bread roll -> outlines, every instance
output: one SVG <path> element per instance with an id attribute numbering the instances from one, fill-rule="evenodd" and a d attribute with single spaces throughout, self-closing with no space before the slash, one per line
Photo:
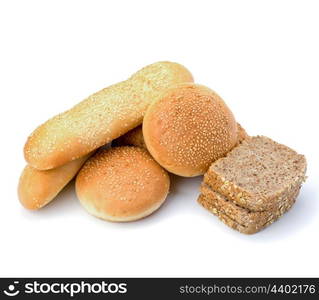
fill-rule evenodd
<path id="1" fill-rule="evenodd" d="M 170 183 L 168 173 L 159 166 L 146 150 L 138 147 L 127 147 L 118 147 L 102 150 L 87 161 L 79 173 L 76 179 L 76 193 L 83 207 L 92 215 L 105 220 L 120 222 L 134 221 L 140 219 L 149 215 L 159 208 L 165 200 L 168 193 Z"/>
<path id="2" fill-rule="evenodd" d="M 28 139 L 25 146 L 24 151 L 26 161 L 32 166 L 42 170 L 54 168 L 85 155 L 103 145 L 122 135 L 133 128 L 141 124 L 143 117 L 148 106 L 159 94 L 172 85 L 177 83 L 193 81 L 192 76 L 189 71 L 179 64 L 170 62 L 158 62 L 142 69 L 133 75 L 129 80 L 113 85 L 94 94 L 67 111 L 54 117 L 43 124 L 34 131 Z"/>
<path id="3" fill-rule="evenodd" d="M 131 130 L 122 136 L 121 136 L 112 142 L 112 146 L 125 146 L 123 145 L 135 146 L 143 148 L 147 149 L 146 148 L 146 147 L 143 136 L 142 127 L 141 125 Z"/>
<path id="4" fill-rule="evenodd" d="M 144 118 L 143 125 L 143 135 L 148 150 L 158 163 L 163 166 L 166 170 L 178 175 L 188 177 L 200 175 L 205 173 L 212 162 L 223 156 L 236 145 L 238 138 L 238 133 L 237 124 L 232 113 L 225 103 L 215 92 L 204 86 L 191 83 L 186 84 L 181 84 L 166 91 L 149 107 Z"/>
<path id="5" fill-rule="evenodd" d="M 38 170 L 28 165 L 24 169 L 20 177 L 18 188 L 18 194 L 21 204 L 26 208 L 32 210 L 36 210 L 41 208 L 53 200 L 58 194 L 74 177 L 89 156 L 85 156 L 54 169 L 48 170 Z"/>

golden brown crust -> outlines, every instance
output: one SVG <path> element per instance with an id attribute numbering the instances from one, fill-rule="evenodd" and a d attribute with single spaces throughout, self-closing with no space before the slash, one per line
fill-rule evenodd
<path id="1" fill-rule="evenodd" d="M 53 200 L 57 195 L 74 177 L 89 156 L 85 156 L 54 169 L 48 170 L 38 170 L 28 165 L 24 169 L 20 177 L 18 188 L 18 194 L 21 204 L 26 208 L 32 210 L 36 210 L 41 208 Z"/>
<path id="2" fill-rule="evenodd" d="M 144 217 L 155 211 L 165 201 L 169 188 L 169 177 L 166 171 L 159 166 L 146 150 L 138 147 L 118 147 L 102 150 L 88 160 L 79 173 L 76 180 L 76 191 L 79 199 L 83 207 L 91 214 L 95 216 L 106 220 L 122 222 L 136 220 Z"/>
<path id="3" fill-rule="evenodd" d="M 249 138 L 249 136 L 246 131 L 241 125 L 242 124 L 237 123 L 238 133 L 238 140 L 237 145 L 238 145 L 244 141 L 245 139 Z"/>
<path id="4" fill-rule="evenodd" d="M 112 146 L 125 146 L 125 145 L 141 147 L 146 149 L 146 147 L 143 136 L 142 127 L 141 125 L 131 130 L 122 136 L 118 138 L 112 142 Z"/>
<path id="5" fill-rule="evenodd" d="M 148 66 L 133 75 L 130 79 L 104 89 L 92 95 L 69 110 L 52 118 L 40 126 L 31 134 L 26 143 L 24 151 L 26 161 L 35 168 L 44 170 L 54 168 L 85 155 L 103 145 L 124 134 L 141 123 L 146 110 L 149 105 L 162 91 L 177 83 L 194 81 L 192 76 L 188 70 L 179 64 L 170 62 L 159 62 Z"/>
<path id="6" fill-rule="evenodd" d="M 143 123 L 143 131 L 144 139 L 148 149 L 157 162 L 169 171 L 175 174 L 188 177 L 204 174 L 212 162 L 223 156 L 234 147 L 237 142 L 237 125 L 234 116 L 222 99 L 214 92 L 206 87 L 191 83 L 178 85 L 166 91 L 149 108 L 146 113 Z"/>

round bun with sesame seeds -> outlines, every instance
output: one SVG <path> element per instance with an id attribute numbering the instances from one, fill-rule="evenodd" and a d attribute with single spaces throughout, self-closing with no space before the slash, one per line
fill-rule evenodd
<path id="1" fill-rule="evenodd" d="M 158 209 L 166 199 L 169 189 L 170 181 L 167 173 L 150 155 L 146 150 L 138 147 L 123 146 L 106 149 L 101 150 L 87 161 L 79 173 L 76 179 L 76 192 L 82 206 L 92 215 L 105 220 L 117 222 L 125 222 L 137 220 L 146 217 Z"/>
<path id="2" fill-rule="evenodd" d="M 229 152 L 236 144 L 238 140 L 238 126 L 232 113 L 225 103 L 215 92 L 204 86 L 191 83 L 184 83 L 171 88 L 162 94 L 148 109 L 144 118 L 143 125 L 143 135 L 147 148 L 156 161 L 167 170 L 173 173 L 181 176 L 190 177 L 204 174 L 212 163 Z"/>
<path id="3" fill-rule="evenodd" d="M 55 168 L 77 158 L 81 157 L 120 136 L 124 134 L 133 128 L 141 124 L 147 108 L 162 91 L 178 83 L 194 81 L 192 76 L 188 70 L 180 64 L 171 62 L 158 62 L 147 66 L 134 74 L 127 80 L 103 89 L 84 100 L 69 110 L 50 119 L 35 130 L 29 137 L 24 148 L 24 153 L 26 161 L 32 166 L 38 169 L 43 170 Z"/>

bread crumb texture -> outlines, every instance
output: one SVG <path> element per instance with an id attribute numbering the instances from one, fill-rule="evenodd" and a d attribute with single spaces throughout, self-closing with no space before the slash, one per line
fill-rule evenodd
<path id="1" fill-rule="evenodd" d="M 306 165 L 306 160 L 304 156 L 297 153 L 289 147 L 278 143 L 264 136 L 257 136 L 245 140 L 237 147 L 228 153 L 227 156 L 213 163 L 205 175 L 206 179 L 215 189 L 221 193 L 229 196 L 232 200 L 236 201 L 241 205 L 254 211 L 267 210 L 278 205 L 281 195 L 288 189 L 292 189 L 295 185 L 299 185 L 305 181 Z"/>

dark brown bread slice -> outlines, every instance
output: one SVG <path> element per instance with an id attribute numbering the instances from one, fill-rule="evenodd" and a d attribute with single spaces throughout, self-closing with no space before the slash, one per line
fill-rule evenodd
<path id="1" fill-rule="evenodd" d="M 296 153 L 295 151 L 264 136 L 258 136 L 245 139 L 242 143 L 227 154 L 227 156 L 218 160 L 211 165 L 204 177 L 204 183 L 208 184 L 214 190 L 225 196 L 230 200 L 249 210 L 254 211 L 276 210 L 282 203 L 285 193 L 295 189 L 300 186 L 305 179 L 306 165 L 306 161 L 304 156 Z"/>
<path id="2" fill-rule="evenodd" d="M 258 232 L 280 218 L 283 214 L 289 210 L 294 203 L 300 189 L 300 186 L 286 193 L 281 206 L 274 210 L 259 212 L 254 212 L 240 206 L 219 193 L 214 191 L 206 185 L 202 185 L 201 190 L 201 194 L 198 199 L 198 202 L 204 207 L 222 220 L 228 226 L 242 233 L 251 234 Z"/>

